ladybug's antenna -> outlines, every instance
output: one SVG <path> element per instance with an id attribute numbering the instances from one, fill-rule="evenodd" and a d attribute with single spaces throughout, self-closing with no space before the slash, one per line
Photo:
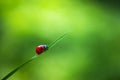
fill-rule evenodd
<path id="1" fill-rule="evenodd" d="M 47 46 L 49 47 L 47 48 L 52 48 L 54 45 L 60 41 L 65 37 L 67 33 L 66 33 L 62 35 L 55 40 Z"/>

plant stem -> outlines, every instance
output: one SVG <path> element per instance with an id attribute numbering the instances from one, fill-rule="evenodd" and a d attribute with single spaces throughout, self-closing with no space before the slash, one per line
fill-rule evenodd
<path id="1" fill-rule="evenodd" d="M 2 79 L 0 80 L 6 80 L 18 70 L 25 65 L 33 60 L 35 58 L 32 58 L 28 60 L 24 63 L 19 66 L 9 73 Z"/>
<path id="2" fill-rule="evenodd" d="M 63 35 L 59 37 L 51 43 L 49 44 L 48 48 L 51 48 L 55 45 L 65 37 L 67 33 L 63 34 Z"/>
<path id="3" fill-rule="evenodd" d="M 38 57 L 38 55 L 36 53 L 34 56 L 22 64 L 20 65 L 16 68 L 7 74 L 6 76 L 1 79 L 2 80 L 6 80 L 11 76 L 17 71 L 25 65 Z M 49 48 L 53 47 L 54 45 L 64 38 L 66 34 L 64 34 L 58 38 L 51 43 L 48 47 Z M 47 48 L 47 50 L 48 50 L 48 49 Z"/>

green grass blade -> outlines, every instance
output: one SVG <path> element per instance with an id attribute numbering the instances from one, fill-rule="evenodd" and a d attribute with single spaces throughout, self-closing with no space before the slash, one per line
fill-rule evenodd
<path id="1" fill-rule="evenodd" d="M 10 72 L 4 77 L 0 80 L 6 80 L 11 76 L 17 71 L 25 65 L 33 60 L 38 57 L 38 55 L 34 55 L 31 59 L 27 60 L 27 61 L 16 68 Z M 53 47 L 54 45 L 63 39 L 66 35 L 67 34 L 64 34 L 58 38 L 51 43 L 48 47 L 49 48 Z"/>
<path id="2" fill-rule="evenodd" d="M 25 65 L 33 60 L 35 58 L 32 58 L 30 59 L 24 63 L 19 66 L 9 73 L 3 78 L 0 80 L 6 80 L 17 71 Z"/>
<path id="3" fill-rule="evenodd" d="M 66 33 L 62 35 L 55 40 L 47 46 L 49 47 L 47 48 L 51 48 L 55 45 L 65 37 L 67 33 Z"/>

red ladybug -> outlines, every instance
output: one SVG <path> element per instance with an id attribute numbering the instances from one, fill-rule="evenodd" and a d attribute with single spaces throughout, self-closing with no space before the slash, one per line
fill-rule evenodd
<path id="1" fill-rule="evenodd" d="M 46 45 L 40 45 L 36 47 L 36 52 L 38 55 L 42 53 L 44 51 L 48 49 L 48 46 Z"/>

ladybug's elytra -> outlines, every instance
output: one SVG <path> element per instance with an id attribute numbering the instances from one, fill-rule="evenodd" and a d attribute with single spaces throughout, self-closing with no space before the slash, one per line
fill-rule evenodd
<path id="1" fill-rule="evenodd" d="M 40 45 L 36 47 L 36 52 L 38 55 L 42 53 L 44 51 L 48 49 L 48 46 L 46 45 Z"/>

